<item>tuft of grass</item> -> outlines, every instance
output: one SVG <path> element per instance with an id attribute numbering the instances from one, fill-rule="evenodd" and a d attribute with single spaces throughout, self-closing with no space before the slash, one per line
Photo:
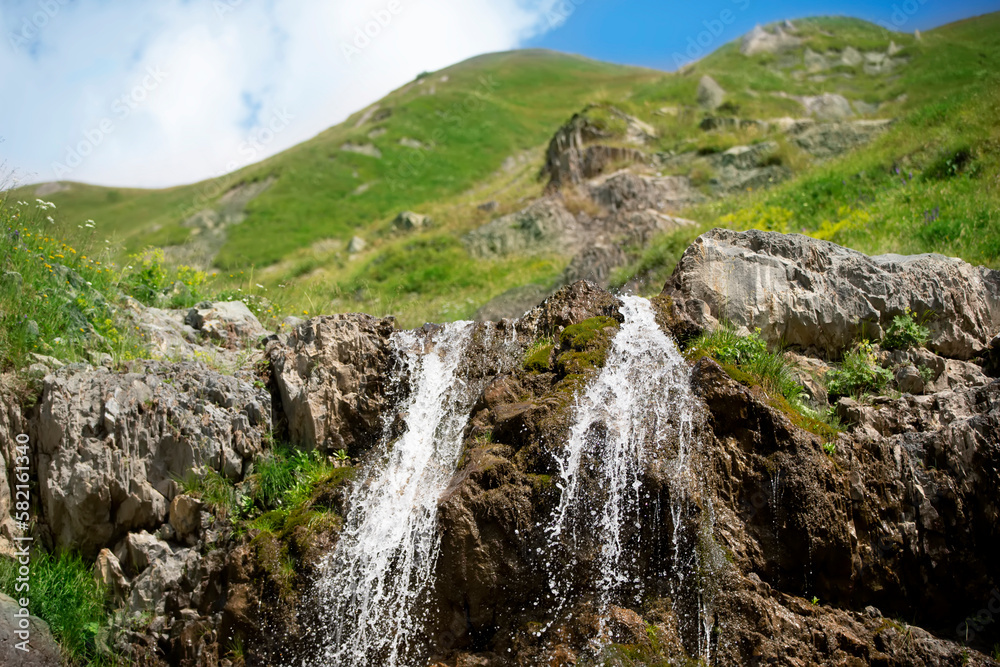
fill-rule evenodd
<path id="1" fill-rule="evenodd" d="M 792 406 L 801 406 L 805 390 L 794 378 L 792 366 L 780 351 L 770 352 L 766 342 L 761 338 L 758 330 L 746 336 L 740 335 L 731 325 L 723 324 L 714 330 L 704 333 L 689 344 L 686 350 L 688 357 L 692 359 L 708 356 L 723 364 L 734 367 L 752 378 L 754 384 L 761 386 L 767 393 L 781 397 Z"/>
<path id="2" fill-rule="evenodd" d="M 892 380 L 892 373 L 878 364 L 873 345 L 868 340 L 860 341 L 851 351 L 846 353 L 839 368 L 829 371 L 826 378 L 827 388 L 832 402 L 840 397 L 850 397 L 859 398 L 866 394 L 882 394 Z"/>
<path id="3" fill-rule="evenodd" d="M 210 467 L 206 466 L 199 471 L 193 471 L 179 481 L 181 488 L 184 493 L 201 499 L 210 510 L 220 519 L 225 519 L 236 513 L 238 506 L 237 491 L 235 485 L 228 479 Z"/>

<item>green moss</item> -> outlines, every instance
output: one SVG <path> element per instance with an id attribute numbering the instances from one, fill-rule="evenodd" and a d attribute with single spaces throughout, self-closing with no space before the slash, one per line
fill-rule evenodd
<path id="1" fill-rule="evenodd" d="M 577 324 L 566 327 L 560 335 L 560 341 L 563 346 L 569 346 L 576 350 L 581 351 L 589 349 L 595 344 L 599 344 L 609 339 L 607 329 L 612 328 L 618 329 L 618 322 L 613 317 L 599 316 L 582 321 Z"/>
<path id="2" fill-rule="evenodd" d="M 524 368 L 529 371 L 534 372 L 547 372 L 550 368 L 550 360 L 554 345 L 550 343 L 545 344 L 543 343 L 529 350 L 524 363 Z"/>

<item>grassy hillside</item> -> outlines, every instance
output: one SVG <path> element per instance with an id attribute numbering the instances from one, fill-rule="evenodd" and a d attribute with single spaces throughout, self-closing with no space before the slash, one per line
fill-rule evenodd
<path id="1" fill-rule="evenodd" d="M 920 42 L 909 42 L 905 51 L 913 60 L 879 95 L 893 102 L 878 112 L 899 119 L 892 129 L 868 146 L 835 160 L 809 168 L 797 177 L 770 190 L 754 192 L 692 208 L 683 214 L 702 223 L 698 228 L 657 238 L 633 265 L 618 272 L 618 285 L 638 276 L 644 278 L 649 290 L 657 289 L 668 276 L 684 248 L 700 232 L 712 227 L 757 228 L 809 234 L 872 254 L 936 252 L 1000 269 L 1000 13 L 950 24 L 924 34 Z M 709 59 L 695 68 L 725 80 L 726 72 Z M 730 45 L 719 51 L 720 58 L 728 61 Z M 754 98 L 756 104 L 767 105 L 766 98 Z"/>
<path id="2" fill-rule="evenodd" d="M 549 138 L 564 121 L 589 102 L 609 102 L 654 126 L 658 136 L 647 152 L 709 154 L 766 138 L 747 131 L 705 133 L 698 126 L 706 114 L 695 102 L 699 78 L 708 73 L 727 91 L 725 106 L 713 114 L 762 119 L 806 115 L 797 97 L 827 93 L 844 94 L 866 117 L 898 119 L 891 130 L 872 144 L 837 159 L 816 163 L 779 136 L 780 158 L 796 175 L 774 189 L 717 200 L 679 213 L 700 222 L 698 230 L 717 225 L 803 231 L 869 252 L 942 252 L 996 267 L 998 260 L 998 172 L 1000 13 L 926 31 L 920 39 L 840 16 L 796 21 L 796 33 L 804 42 L 791 51 L 744 56 L 735 41 L 679 72 L 670 74 L 610 65 L 540 50 L 488 55 L 422 77 L 313 139 L 269 159 L 214 181 L 157 191 L 101 188 L 76 184 L 43 197 L 57 204 L 56 222 L 71 230 L 92 218 L 100 234 L 120 240 L 124 253 L 199 239 L 199 231 L 181 223 L 201 209 L 225 210 L 226 195 L 241 184 L 269 181 L 271 186 L 248 204 L 243 222 L 229 226 L 214 255 L 214 289 L 237 287 L 266 296 L 291 314 L 357 310 L 396 315 L 403 325 L 470 317 L 481 304 L 511 288 L 529 283 L 552 284 L 570 258 L 557 255 L 473 260 L 460 240 L 465 232 L 522 207 L 543 190 L 537 176 Z M 686 230 L 632 250 L 636 263 L 617 271 L 618 284 L 639 276 L 654 291 L 697 230 Z M 805 52 L 886 51 L 891 46 L 903 65 L 886 74 L 870 75 L 860 63 L 810 71 L 803 62 Z M 403 209 L 432 215 L 431 229 L 403 234 L 392 231 L 391 220 Z M 346 246 L 355 235 L 366 243 L 363 251 L 349 253 Z M 13 195 L 31 201 L 33 188 Z M 487 211 L 477 206 L 489 200 L 497 203 Z"/>

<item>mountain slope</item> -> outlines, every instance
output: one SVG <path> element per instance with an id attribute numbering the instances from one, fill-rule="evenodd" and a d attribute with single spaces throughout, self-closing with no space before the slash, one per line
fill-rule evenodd
<path id="1" fill-rule="evenodd" d="M 661 212 L 681 215 L 700 224 L 651 238 L 619 240 L 614 283 L 656 290 L 691 237 L 709 226 L 758 227 L 807 232 L 870 252 L 936 250 L 995 266 L 1000 227 L 996 189 L 998 126 L 996 71 L 1000 71 L 1000 14 L 991 14 L 915 35 L 888 32 L 864 21 L 842 17 L 807 19 L 757 30 L 673 74 L 616 66 L 550 52 L 526 51 L 483 56 L 422 77 L 311 140 L 264 161 L 213 181 L 159 191 L 119 190 L 71 184 L 63 191 L 50 184 L 20 196 L 43 196 L 57 202 L 60 222 L 70 230 L 85 219 L 96 219 L 100 234 L 118 234 L 129 252 L 150 244 L 166 246 L 173 261 L 219 268 L 216 285 L 259 292 L 288 312 L 357 310 L 396 315 L 405 324 L 470 317 L 486 302 L 524 287 L 532 298 L 557 286 L 573 255 L 556 242 L 529 252 L 486 257 L 472 255 L 462 238 L 470 231 L 522 209 L 545 194 L 537 175 L 545 162 L 545 145 L 560 125 L 586 105 L 599 104 L 586 113 L 612 154 L 632 156 L 604 166 L 648 176 L 674 175 L 705 195 L 705 203 L 669 206 Z M 893 122 L 888 130 L 819 157 L 780 117 L 819 132 L 842 132 L 846 122 Z M 585 227 L 609 212 L 584 186 L 556 193 L 558 202 Z M 758 151 L 763 179 L 727 182 L 726 151 Z M 432 216 L 432 226 L 400 233 L 391 223 L 398 212 L 409 209 Z M 705 75 L 723 88 L 722 105 L 709 109 L 698 105 L 698 88 Z M 650 130 L 637 147 L 626 135 L 622 113 Z M 786 41 L 771 49 L 776 34 Z"/>

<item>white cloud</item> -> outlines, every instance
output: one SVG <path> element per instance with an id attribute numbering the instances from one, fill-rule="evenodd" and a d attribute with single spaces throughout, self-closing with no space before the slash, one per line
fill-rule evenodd
<path id="1" fill-rule="evenodd" d="M 104 0 L 36 0 L 4 3 L 0 10 L 4 41 L 0 51 L 0 86 L 6 102 L 0 106 L 0 155 L 28 181 L 75 180 L 112 185 L 153 187 L 196 181 L 223 173 L 232 165 L 263 158 L 309 138 L 408 81 L 421 71 L 439 69 L 477 54 L 514 48 L 531 36 L 551 27 L 545 15 L 554 0 L 170 0 L 154 3 L 115 3 Z M 267 144 L 249 152 L 247 143 L 278 114 L 293 117 Z"/>

